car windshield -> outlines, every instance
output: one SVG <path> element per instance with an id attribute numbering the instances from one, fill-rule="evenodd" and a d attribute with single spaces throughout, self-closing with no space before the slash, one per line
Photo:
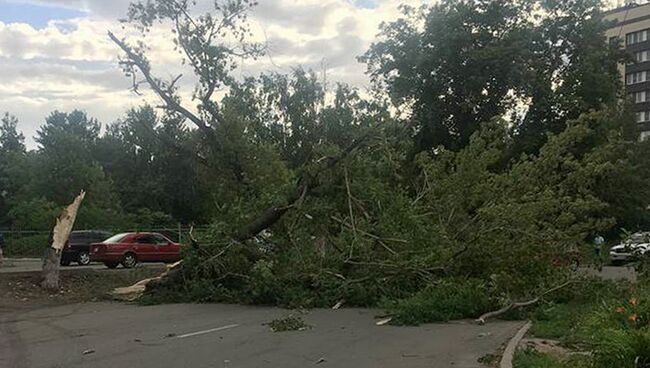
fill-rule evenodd
<path id="1" fill-rule="evenodd" d="M 117 234 L 101 242 L 104 243 L 115 243 L 119 242 L 127 235 L 129 235 L 126 233 L 120 233 L 122 234 Z"/>

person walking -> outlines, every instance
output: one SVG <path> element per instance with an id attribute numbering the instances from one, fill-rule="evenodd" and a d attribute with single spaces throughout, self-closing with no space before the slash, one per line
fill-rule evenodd
<path id="1" fill-rule="evenodd" d="M 597 234 L 595 235 L 593 242 L 595 259 L 596 261 L 596 265 L 599 271 L 602 270 L 602 254 L 601 256 L 602 247 L 605 241 L 603 237 L 601 235 Z"/>

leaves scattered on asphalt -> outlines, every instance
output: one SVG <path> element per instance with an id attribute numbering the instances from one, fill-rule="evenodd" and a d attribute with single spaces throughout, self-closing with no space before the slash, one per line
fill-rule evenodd
<path id="1" fill-rule="evenodd" d="M 275 319 L 267 324 L 273 332 L 298 331 L 302 331 L 311 328 L 311 326 L 307 325 L 302 318 L 303 317 L 293 315 L 289 315 L 289 316 L 282 318 Z"/>

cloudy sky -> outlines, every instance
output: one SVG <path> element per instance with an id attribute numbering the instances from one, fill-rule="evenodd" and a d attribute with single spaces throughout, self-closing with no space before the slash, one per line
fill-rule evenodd
<path id="1" fill-rule="evenodd" d="M 129 0 L 0 0 L 0 113 L 7 111 L 17 116 L 30 148 L 36 147 L 32 137 L 47 115 L 54 110 L 69 111 L 78 107 L 105 123 L 117 120 L 128 108 L 142 104 L 145 100 L 155 103 L 153 96 L 138 96 L 129 91 L 129 82 L 122 74 L 117 65 L 118 50 L 108 39 L 106 32 L 112 30 L 119 34 L 122 32 L 117 20 L 125 15 Z M 325 66 L 329 81 L 343 81 L 363 89 L 369 85 L 364 66 L 356 61 L 356 57 L 364 52 L 375 37 L 380 22 L 393 20 L 398 14 L 397 6 L 401 3 L 416 5 L 433 0 L 257 0 L 260 4 L 253 10 L 251 24 L 257 38 L 267 41 L 270 55 L 257 62 L 246 62 L 235 74 L 240 77 L 257 74 L 264 71 L 289 72 L 292 67 L 300 66 L 320 71 Z M 178 58 L 171 48 L 169 33 L 155 33 L 147 42 L 152 48 L 150 55 L 158 75 L 165 76 L 180 72 Z M 193 81 L 188 77 L 183 77 L 185 96 L 190 96 Z M 198 0 L 199 8 L 207 8 L 214 0 Z"/>
<path id="2" fill-rule="evenodd" d="M 53 110 L 68 111 L 75 108 L 83 109 L 103 122 L 113 122 L 130 107 L 138 105 L 152 96 L 140 97 L 129 91 L 129 82 L 122 74 L 117 65 L 118 50 L 106 37 L 107 30 L 122 32 L 117 20 L 125 15 L 129 0 L 0 0 L 0 112 L 7 111 L 17 116 L 30 148 L 35 147 L 32 137 L 47 115 Z M 256 35 L 268 41 L 269 56 L 257 62 L 247 62 L 235 73 L 239 76 L 254 75 L 262 71 L 289 72 L 295 65 L 319 70 L 325 65 L 329 81 L 344 81 L 364 89 L 368 84 L 363 65 L 354 58 L 364 52 L 376 34 L 381 21 L 394 19 L 398 14 L 397 5 L 404 2 L 416 5 L 425 0 L 259 0 L 259 5 L 253 10 L 251 22 Z M 168 34 L 162 33 L 150 38 L 155 70 L 164 77 L 179 70 L 178 58 L 172 51 Z M 186 92 L 191 94 L 191 80 L 185 77 Z M 213 0 L 197 0 L 200 7 L 208 6 Z"/>

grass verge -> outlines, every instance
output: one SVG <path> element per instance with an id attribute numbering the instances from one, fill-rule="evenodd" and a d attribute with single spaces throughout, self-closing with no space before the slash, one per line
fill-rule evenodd
<path id="1" fill-rule="evenodd" d="M 517 368 L 586 368 L 591 367 L 591 363 L 589 357 L 579 356 L 574 356 L 566 358 L 560 358 L 545 354 L 540 353 L 529 349 L 525 349 L 521 350 L 518 350 L 515 355 L 513 365 Z"/>
<path id="2" fill-rule="evenodd" d="M 40 273 L 5 273 L 0 275 L 0 307 L 14 308 L 47 306 L 52 305 L 105 300 L 110 299 L 108 293 L 117 287 L 130 285 L 142 279 L 160 274 L 161 268 L 142 267 L 128 270 L 121 269 L 113 270 L 104 269 L 98 270 L 62 270 L 60 277 L 61 286 L 59 292 L 50 292 L 43 290 L 40 286 Z"/>

